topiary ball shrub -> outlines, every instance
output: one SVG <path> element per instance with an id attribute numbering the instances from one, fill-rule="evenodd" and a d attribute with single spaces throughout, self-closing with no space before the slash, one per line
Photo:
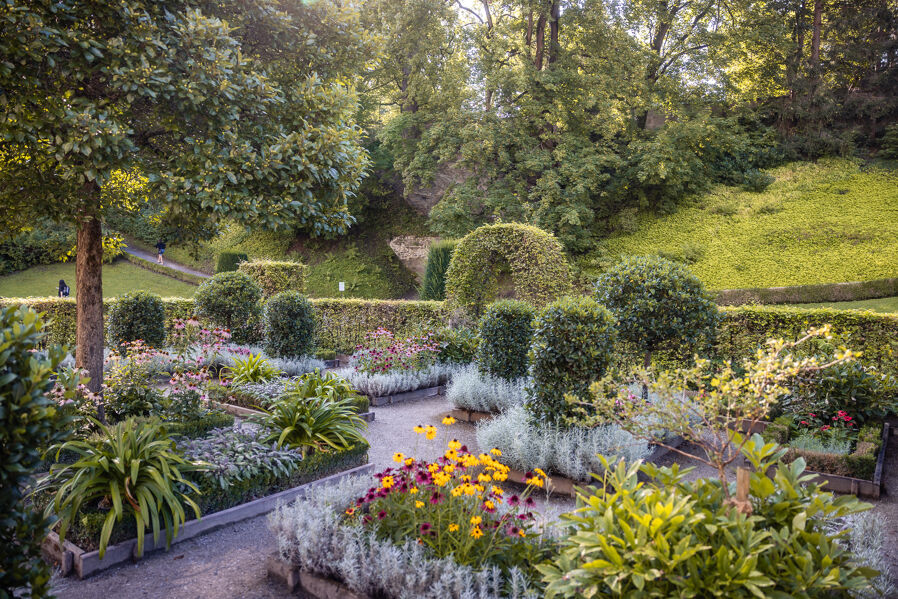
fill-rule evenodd
<path id="1" fill-rule="evenodd" d="M 217 326 L 230 329 L 233 342 L 244 343 L 251 337 L 253 329 L 258 320 L 260 312 L 261 289 L 247 274 L 236 272 L 218 273 L 198 287 L 194 298 L 198 315 L 210 321 Z"/>
<path id="2" fill-rule="evenodd" d="M 501 300 L 488 306 L 480 322 L 479 335 L 481 340 L 476 359 L 479 370 L 484 373 L 507 380 L 512 380 L 526 376 L 529 365 L 529 352 L 533 329 L 532 324 L 535 314 L 534 308 L 527 303 L 515 300 Z"/>
<path id="3" fill-rule="evenodd" d="M 571 424 L 565 420 L 570 414 L 565 394 L 586 398 L 591 383 L 602 378 L 613 359 L 617 334 L 614 318 L 608 310 L 590 297 L 566 297 L 549 304 L 535 319 L 530 353 L 532 382 L 529 390 L 528 409 L 536 418 L 552 424 Z"/>
<path id="4" fill-rule="evenodd" d="M 652 352 L 664 349 L 696 349 L 713 341 L 719 317 L 717 307 L 706 293 L 700 280 L 684 266 L 661 258 L 649 256 L 630 258 L 618 264 L 599 278 L 595 284 L 595 299 L 610 310 L 615 317 L 621 338 L 634 346 L 643 357 L 645 366 L 650 365 Z"/>
<path id="5" fill-rule="evenodd" d="M 246 261 L 249 259 L 247 254 L 242 252 L 234 252 L 227 251 L 219 253 L 215 269 L 215 273 L 232 272 L 236 271 L 241 263 Z"/>
<path id="6" fill-rule="evenodd" d="M 305 274 L 306 266 L 300 262 L 264 260 L 254 260 L 240 263 L 236 270 L 250 276 L 261 288 L 264 297 L 268 298 L 285 291 L 295 291 L 305 293 Z"/>
<path id="7" fill-rule="evenodd" d="M 25 307 L 0 308 L 0 515 L 0 595 L 42 597 L 49 593 L 50 568 L 41 558 L 41 545 L 52 521 L 25 498 L 45 450 L 68 435 L 66 418 L 61 418 L 57 405 L 47 397 L 54 385 L 52 375 L 66 354 L 59 346 L 51 346 L 46 358 L 35 352 L 45 340 L 44 323 L 37 313 Z"/>
<path id="8" fill-rule="evenodd" d="M 277 357 L 295 357 L 312 354 L 315 342 L 315 324 L 314 309 L 310 301 L 297 291 L 285 291 L 277 294 L 266 302 L 264 313 L 265 349 L 267 354 Z"/>
<path id="9" fill-rule="evenodd" d="M 454 250 L 458 244 L 458 240 L 440 240 L 430 246 L 420 293 L 421 300 L 430 300 L 441 301 L 445 299 L 445 283 L 446 273 Z"/>
<path id="10" fill-rule="evenodd" d="M 144 291 L 129 292 L 122 296 L 111 305 L 107 319 L 109 338 L 112 344 L 119 346 L 132 341 L 141 340 L 153 347 L 162 347 L 165 341 L 166 333 L 165 327 L 166 319 L 165 307 L 161 298 L 156 294 Z"/>

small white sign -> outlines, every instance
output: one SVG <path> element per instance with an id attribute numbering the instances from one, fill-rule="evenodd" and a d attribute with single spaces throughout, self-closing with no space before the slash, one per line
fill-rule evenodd
<path id="1" fill-rule="evenodd" d="M 338 283 L 339 291 L 341 292 L 345 292 L 345 282 L 342 281 Z"/>

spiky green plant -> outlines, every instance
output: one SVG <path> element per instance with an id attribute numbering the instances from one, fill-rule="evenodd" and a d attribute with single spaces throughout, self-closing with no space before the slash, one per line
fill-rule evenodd
<path id="1" fill-rule="evenodd" d="M 445 275 L 454 250 L 458 243 L 458 240 L 442 240 L 432 244 L 429 250 L 423 281 L 420 291 L 421 300 L 434 300 L 441 301 L 445 299 Z"/>
<path id="2" fill-rule="evenodd" d="M 100 432 L 99 441 L 73 440 L 50 448 L 58 455 L 65 450 L 78 454 L 80 459 L 69 465 L 54 464 L 47 478 L 38 485 L 40 489 L 55 490 L 54 501 L 45 508 L 48 515 L 55 513 L 59 518 L 59 537 L 62 542 L 68 530 L 79 517 L 81 508 L 99 502 L 108 503 L 110 507 L 103 524 L 99 541 L 99 558 L 104 556 L 114 525 L 128 515 L 133 516 L 137 531 L 137 557 L 143 555 L 145 528 L 152 528 L 154 544 L 158 541 L 161 524 L 165 526 L 167 548 L 178 533 L 179 528 L 186 520 L 184 505 L 190 506 L 198 519 L 200 512 L 198 505 L 180 489 L 186 488 L 198 493 L 197 487 L 184 478 L 184 473 L 206 468 L 206 464 L 186 460 L 175 451 L 175 445 L 158 422 L 139 422 L 129 419 L 111 427 L 94 421 Z"/>
<path id="3" fill-rule="evenodd" d="M 269 381 L 280 375 L 280 370 L 274 366 L 261 354 L 250 354 L 244 357 L 235 356 L 233 366 L 225 368 L 225 375 L 230 378 L 233 384 L 260 383 Z"/>
<path id="4" fill-rule="evenodd" d="M 298 394 L 286 395 L 269 409 L 259 408 L 263 413 L 250 419 L 270 432 L 263 442 L 276 442 L 279 447 L 299 448 L 306 455 L 312 450 L 320 451 L 329 448 L 337 450 L 347 449 L 360 442 L 366 442 L 360 431 L 368 427 L 356 413 L 353 402 L 349 399 L 332 400 L 325 397 L 304 398 Z"/>

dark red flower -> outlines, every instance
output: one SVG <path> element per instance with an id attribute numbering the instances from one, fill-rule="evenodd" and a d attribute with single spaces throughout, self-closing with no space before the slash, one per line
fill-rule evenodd
<path id="1" fill-rule="evenodd" d="M 440 504 L 443 500 L 443 496 L 438 492 L 434 491 L 429 500 L 431 504 L 436 505 Z"/>
<path id="2" fill-rule="evenodd" d="M 426 535 L 431 533 L 432 526 L 429 522 L 425 522 L 420 525 L 419 530 L 421 535 Z"/>
<path id="3" fill-rule="evenodd" d="M 386 511 L 382 510 L 381 510 L 377 513 L 377 517 L 380 521 L 381 520 L 385 518 L 387 514 Z"/>
<path id="4" fill-rule="evenodd" d="M 519 497 L 515 494 L 514 494 L 509 497 L 508 501 L 508 505 L 512 507 L 513 507 L 517 506 L 520 502 L 520 501 Z"/>

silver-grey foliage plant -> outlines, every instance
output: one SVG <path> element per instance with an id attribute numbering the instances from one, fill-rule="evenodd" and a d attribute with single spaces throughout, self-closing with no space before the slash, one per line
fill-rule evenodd
<path id="1" fill-rule="evenodd" d="M 428 555 L 426 549 L 411 540 L 401 546 L 377 539 L 374 534 L 359 526 L 340 523 L 340 514 L 370 486 L 370 477 L 354 477 L 343 480 L 338 484 L 318 488 L 312 497 L 281 507 L 269 516 L 269 526 L 276 536 L 280 558 L 291 565 L 316 574 L 338 579 L 355 592 L 373 595 L 384 595 L 396 599 L 535 599 L 540 596 L 521 572 L 513 569 L 508 577 L 503 577 L 498 568 L 477 571 L 467 566 L 462 566 L 449 559 L 435 559 Z"/>
<path id="2" fill-rule="evenodd" d="M 446 390 L 446 399 L 456 408 L 495 413 L 502 412 L 514 406 L 523 404 L 526 400 L 525 386 L 527 382 L 526 378 L 508 380 L 482 373 L 476 365 L 466 365 L 454 370 Z"/>
<path id="3" fill-rule="evenodd" d="M 370 374 L 356 371 L 353 367 L 342 369 L 336 372 L 349 382 L 359 393 L 373 397 L 380 397 L 438 385 L 450 375 L 451 367 L 441 364 L 436 364 L 420 371 L 395 371 L 386 373 Z"/>
<path id="4" fill-rule="evenodd" d="M 597 455 L 602 454 L 612 463 L 623 457 L 628 461 L 645 458 L 650 451 L 647 442 L 637 439 L 616 425 L 598 426 L 594 428 L 563 428 L 545 423 L 537 423 L 523 406 L 514 406 L 502 414 L 479 423 L 477 429 L 477 442 L 481 448 L 497 448 L 502 451 L 502 462 L 514 469 L 525 471 L 540 468 L 545 471 L 560 474 L 573 480 L 582 481 L 590 480 L 590 473 L 601 473 L 604 469 Z"/>

